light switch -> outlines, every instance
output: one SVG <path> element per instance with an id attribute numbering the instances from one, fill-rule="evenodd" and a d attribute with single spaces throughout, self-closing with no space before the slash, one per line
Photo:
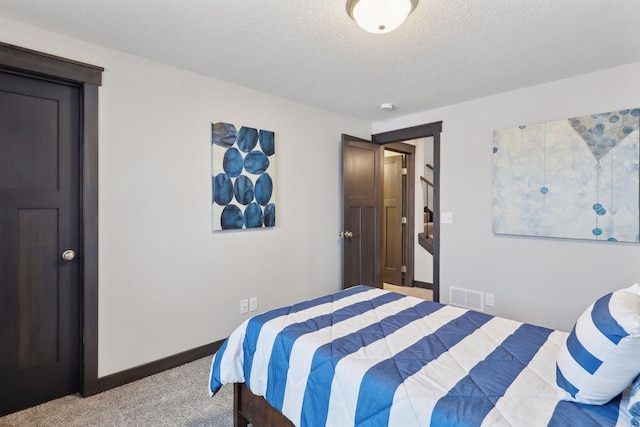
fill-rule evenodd
<path id="1" fill-rule="evenodd" d="M 441 223 L 444 224 L 450 224 L 453 222 L 452 213 L 453 212 L 441 212 Z"/>

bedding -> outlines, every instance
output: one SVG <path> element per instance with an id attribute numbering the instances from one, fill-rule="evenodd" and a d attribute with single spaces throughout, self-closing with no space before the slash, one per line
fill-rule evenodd
<path id="1" fill-rule="evenodd" d="M 633 286 L 610 293 L 598 299 L 579 317 L 568 338 L 559 351 L 557 361 L 557 384 L 571 396 L 567 399 L 590 404 L 604 404 L 627 388 L 634 378 L 640 374 L 640 284 L 634 284 Z"/>
<path id="2" fill-rule="evenodd" d="M 635 427 L 640 427 L 640 375 L 634 381 L 630 389 L 630 393 L 629 404 L 628 408 L 630 413 L 631 419 L 631 425 Z"/>
<path id="3" fill-rule="evenodd" d="M 563 400 L 565 392 L 556 386 L 556 358 L 560 347 L 568 337 L 565 333 L 365 286 L 356 286 L 333 294 L 267 312 L 247 320 L 231 334 L 214 356 L 209 381 L 210 394 L 214 395 L 223 384 L 244 383 L 255 395 L 264 396 L 268 403 L 297 426 L 481 426 L 575 426 L 630 426 L 628 394 L 620 395 L 603 405 L 589 405 Z"/>

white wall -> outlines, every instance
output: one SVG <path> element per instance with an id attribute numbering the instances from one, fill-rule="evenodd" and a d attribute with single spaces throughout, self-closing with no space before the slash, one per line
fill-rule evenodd
<path id="1" fill-rule="evenodd" d="M 449 286 L 457 286 L 495 294 L 495 307 L 487 312 L 559 329 L 569 330 L 577 316 L 596 298 L 609 291 L 628 286 L 640 280 L 640 245 L 492 235 L 492 152 L 493 130 L 522 124 L 542 122 L 640 106 L 640 85 L 636 84 L 640 71 L 640 62 L 629 65 L 527 88 L 383 122 L 373 123 L 375 133 L 443 120 L 443 131 L 441 141 L 441 211 L 453 212 L 453 224 L 441 224 L 440 281 L 442 301 L 448 301 Z"/>
<path id="2" fill-rule="evenodd" d="M 364 138 L 371 136 L 370 124 L 320 110 L 25 25 L 0 17 L 0 41 L 105 67 L 103 85 L 100 90 L 99 207 L 99 377 L 222 339 L 247 317 L 239 314 L 239 299 L 259 297 L 259 312 L 340 289 L 340 243 L 337 237 L 340 223 L 340 134 L 347 133 Z M 275 229 L 211 233 L 211 189 L 210 122 L 223 121 L 272 130 L 276 133 L 277 167 L 277 225 Z"/>

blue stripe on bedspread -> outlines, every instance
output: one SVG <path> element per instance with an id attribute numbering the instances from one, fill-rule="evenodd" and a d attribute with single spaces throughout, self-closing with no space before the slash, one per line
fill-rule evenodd
<path id="1" fill-rule="evenodd" d="M 434 409 L 431 421 L 432 425 L 479 426 L 518 375 L 532 359 L 547 339 L 552 331 L 531 325 L 523 324 L 498 347 L 482 361 L 472 368 L 467 376 L 460 381 L 443 397 L 437 403 Z"/>
<path id="2" fill-rule="evenodd" d="M 387 293 L 369 300 L 358 302 L 335 311 L 335 312 L 319 316 L 300 323 L 289 325 L 280 332 L 275 340 L 269 364 L 266 397 L 273 407 L 281 411 L 283 403 L 289 366 L 289 361 L 292 349 L 297 339 L 304 335 L 331 326 L 335 326 L 340 322 L 362 314 L 370 310 L 403 298 L 402 294 Z M 383 338 L 385 334 L 379 334 L 378 339 Z"/>
<path id="3" fill-rule="evenodd" d="M 319 347 L 314 354 L 308 379 L 303 402 L 302 425 L 319 426 L 326 425 L 331 389 L 330 385 L 335 373 L 335 367 L 342 358 L 349 355 L 370 344 L 391 334 L 407 324 L 431 314 L 444 306 L 440 304 L 426 301 L 401 311 L 376 323 Z"/>
<path id="4" fill-rule="evenodd" d="M 246 328 L 245 339 L 243 344 L 245 381 L 248 387 L 250 387 L 250 378 L 253 362 L 253 356 L 255 353 L 259 335 L 263 325 L 269 321 L 282 316 L 298 312 L 323 304 L 337 301 L 343 298 L 363 292 L 369 291 L 369 288 L 361 286 L 356 286 L 338 292 L 334 294 L 324 296 L 299 303 L 294 305 L 273 310 L 256 316 L 249 320 Z"/>
<path id="5" fill-rule="evenodd" d="M 247 325 L 243 347 L 245 384 L 250 388 L 250 376 L 253 364 L 253 356 L 256 350 L 256 345 L 258 342 L 258 338 L 264 324 L 276 318 L 287 315 L 291 312 L 292 306 L 276 309 L 250 319 Z"/>
<path id="6" fill-rule="evenodd" d="M 213 362 L 211 370 L 209 389 L 214 394 L 221 388 L 222 384 L 219 380 L 221 377 L 221 357 L 216 357 Z M 217 354 L 223 355 L 229 342 L 226 339 L 219 349 Z"/>
<path id="7" fill-rule="evenodd" d="M 584 426 L 608 426 L 615 427 L 619 416 L 621 396 L 620 395 L 605 405 L 589 405 L 566 401 L 560 401 L 555 409 L 552 417 L 548 424 L 549 427 Z"/>
<path id="8" fill-rule="evenodd" d="M 397 388 L 404 380 L 420 370 L 428 363 L 436 359 L 487 322 L 494 317 L 481 313 L 470 311 L 444 325 L 431 334 L 421 339 L 413 345 L 398 353 L 392 358 L 381 362 L 367 372 L 361 382 L 355 419 L 356 425 L 387 425 L 393 398 Z M 436 425 L 448 425 L 446 424 L 432 424 Z"/>

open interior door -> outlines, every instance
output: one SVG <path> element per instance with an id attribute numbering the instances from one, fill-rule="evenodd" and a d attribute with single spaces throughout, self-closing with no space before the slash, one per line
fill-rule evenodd
<path id="1" fill-rule="evenodd" d="M 343 238 L 343 288 L 349 287 L 361 284 L 382 288 L 382 209 L 383 197 L 382 166 L 383 146 L 369 141 L 343 134 L 342 139 L 343 171 L 343 230 L 340 234 Z"/>

